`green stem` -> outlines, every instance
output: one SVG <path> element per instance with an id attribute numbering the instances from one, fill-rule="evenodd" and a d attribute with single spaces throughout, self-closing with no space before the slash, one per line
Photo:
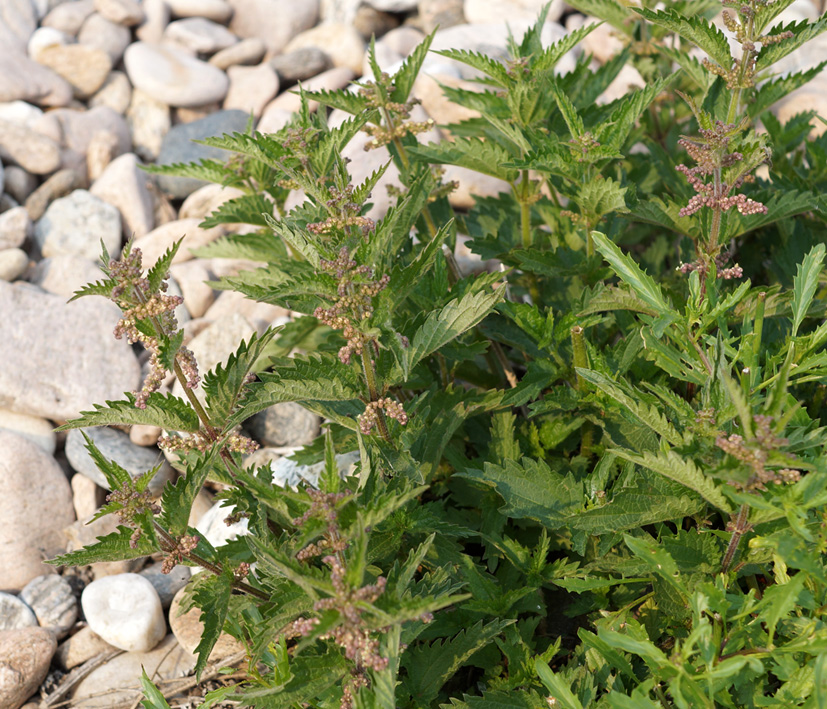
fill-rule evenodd
<path id="1" fill-rule="evenodd" d="M 733 561 L 742 537 L 751 528 L 748 523 L 749 511 L 749 507 L 745 504 L 740 508 L 733 527 L 732 536 L 722 561 L 722 573 L 727 573 Z"/>
<path id="2" fill-rule="evenodd" d="M 362 362 L 365 381 L 369 392 L 370 401 L 376 401 L 379 397 L 376 374 L 368 351 L 371 343 L 367 342 L 360 357 Z M 392 439 L 387 425 L 387 421 L 383 409 L 378 409 L 377 424 L 380 435 L 387 443 L 392 443 Z"/>

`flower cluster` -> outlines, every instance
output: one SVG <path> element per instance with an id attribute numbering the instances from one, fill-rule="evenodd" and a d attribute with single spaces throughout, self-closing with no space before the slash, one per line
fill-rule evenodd
<path id="1" fill-rule="evenodd" d="M 319 307 L 314 312 L 314 316 L 330 328 L 341 330 L 347 342 L 339 351 L 339 360 L 348 365 L 353 354 L 362 355 L 368 339 L 357 327 L 357 323 L 367 319 L 374 312 L 372 299 L 389 284 L 390 278 L 387 274 L 375 280 L 372 269 L 366 266 L 358 266 L 350 256 L 346 247 L 342 247 L 336 259 L 331 261 L 322 260 L 320 264 L 321 268 L 332 275 L 339 281 L 337 289 L 338 301 L 330 308 Z"/>
<path id="2" fill-rule="evenodd" d="M 344 231 L 350 227 L 358 227 L 364 238 L 375 229 L 375 222 L 371 219 L 360 215 L 361 205 L 352 200 L 353 185 L 347 185 L 342 191 L 334 186 L 327 188 L 331 198 L 325 203 L 332 215 L 323 221 L 308 224 L 307 228 L 312 234 L 321 235 Z"/>
<path id="3" fill-rule="evenodd" d="M 131 525 L 135 524 L 135 516 L 145 513 L 158 514 L 162 511 L 160 506 L 152 500 L 152 496 L 149 490 L 137 491 L 132 480 L 123 484 L 120 489 L 112 491 L 106 498 L 107 503 L 114 503 L 122 505 L 118 513 L 119 521 L 123 524 Z M 136 527 L 130 539 L 129 545 L 131 549 L 136 549 L 142 533 L 141 527 Z"/>
<path id="4" fill-rule="evenodd" d="M 733 434 L 727 437 L 720 436 L 716 440 L 716 445 L 728 454 L 745 464 L 752 469 L 753 475 L 744 485 L 738 484 L 743 490 L 765 490 L 767 483 L 779 484 L 796 482 L 800 477 L 799 471 L 786 468 L 776 471 L 766 469 L 769 452 L 787 443 L 787 439 L 776 437 L 771 428 L 773 419 L 769 416 L 759 415 L 753 418 L 755 429 L 754 437 L 748 441 L 738 434 Z"/>
<path id="5" fill-rule="evenodd" d="M 190 452 L 196 450 L 204 452 L 214 443 L 204 431 L 198 431 L 186 436 L 172 435 L 166 432 L 162 434 L 157 444 L 160 449 L 166 451 Z M 228 451 L 244 454 L 250 454 L 259 448 L 259 443 L 243 435 L 235 433 L 227 437 L 224 445 Z"/>
<path id="6" fill-rule="evenodd" d="M 742 59 L 734 59 L 729 70 L 706 58 L 702 62 L 708 71 L 724 79 L 728 89 L 749 88 L 755 86 L 756 61 L 758 56 L 756 42 L 766 47 L 794 37 L 792 32 L 786 31 L 773 35 L 766 35 L 755 38 L 752 34 L 752 23 L 757 7 L 765 6 L 774 0 L 724 0 L 724 5 L 735 9 L 741 20 L 725 10 L 721 16 L 727 29 L 742 46 Z"/>
<path id="7" fill-rule="evenodd" d="M 726 264 L 733 254 L 729 252 L 721 252 L 715 257 L 716 273 L 717 277 L 726 280 L 736 279 L 743 277 L 743 270 L 740 265 L 736 263 L 732 266 L 726 266 Z M 708 271 L 708 266 L 706 261 L 702 259 L 698 259 L 690 263 L 682 263 L 675 269 L 680 273 L 685 275 L 697 270 L 701 276 L 705 277 Z"/>
<path id="8" fill-rule="evenodd" d="M 197 535 L 188 536 L 183 534 L 176 542 L 175 546 L 167 550 L 167 555 L 164 559 L 162 565 L 162 573 L 167 574 L 171 573 L 175 566 L 183 562 L 195 549 L 200 539 Z"/>
<path id="9" fill-rule="evenodd" d="M 115 283 L 110 296 L 122 309 L 122 316 L 115 328 L 114 335 L 118 339 L 125 337 L 130 344 L 140 342 L 150 354 L 150 371 L 140 391 L 134 392 L 137 408 L 145 408 L 149 395 L 158 390 L 166 375 L 166 370 L 162 362 L 161 342 L 158 337 L 146 334 L 138 325 L 139 321 L 150 320 L 157 333 L 169 336 L 177 331 L 178 325 L 173 310 L 184 302 L 180 296 L 165 295 L 167 286 L 163 281 L 159 287 L 159 292 L 151 292 L 149 280 L 142 273 L 142 251 L 138 248 L 131 248 L 121 261 L 112 260 L 108 265 L 109 276 Z M 181 346 L 175 355 L 178 365 L 182 368 L 188 388 L 195 388 L 201 382 L 193 353 L 188 348 Z"/>
<path id="10" fill-rule="evenodd" d="M 700 137 L 694 139 L 684 136 L 677 142 L 698 164 L 694 167 L 690 168 L 682 164 L 677 165 L 676 169 L 685 175 L 691 187 L 697 192 L 679 212 L 680 217 L 690 216 L 705 207 L 715 210 L 726 211 L 735 206 L 741 214 L 747 215 L 767 212 L 766 206 L 741 194 L 731 194 L 733 190 L 738 189 L 745 183 L 755 181 L 750 174 L 740 174 L 731 184 L 721 180 L 721 171 L 744 160 L 744 156 L 739 152 L 727 152 L 728 145 L 738 126 L 717 121 L 713 129 L 700 129 Z M 709 182 L 704 181 L 706 176 L 713 176 L 713 180 Z"/>
<path id="11" fill-rule="evenodd" d="M 369 109 L 379 109 L 384 113 L 385 125 L 369 124 L 362 129 L 373 138 L 364 146 L 366 151 L 377 149 L 407 135 L 416 135 L 432 129 L 435 125 L 435 121 L 431 118 L 420 122 L 408 120 L 413 107 L 421 102 L 417 99 L 411 99 L 405 103 L 391 101 L 387 98 L 396 89 L 387 73 L 382 73 L 375 83 L 368 83 L 360 89 L 359 93 L 365 100 Z M 400 119 L 399 123 L 394 123 L 394 118 Z"/>
<path id="12" fill-rule="evenodd" d="M 321 613 L 330 610 L 338 611 L 341 622 L 335 627 L 321 635 L 319 639 L 331 639 L 343 649 L 346 657 L 355 663 L 355 668 L 344 688 L 340 709 L 352 709 L 354 691 L 368 684 L 366 669 L 380 672 L 388 666 L 388 659 L 379 654 L 379 639 L 376 635 L 384 629 L 372 630 L 366 627 L 362 617 L 365 604 L 373 603 L 383 594 L 386 586 L 386 579 L 380 575 L 375 583 L 353 589 L 347 582 L 346 569 L 337 555 L 327 555 L 322 561 L 331 568 L 330 576 L 333 587 L 333 596 L 315 601 L 314 611 Z M 318 618 L 309 618 L 300 617 L 287 627 L 286 638 L 304 637 L 311 635 L 320 622 Z"/>
<path id="13" fill-rule="evenodd" d="M 365 411 L 359 416 L 358 420 L 361 432 L 366 435 L 370 433 L 373 427 L 377 425 L 380 411 L 384 411 L 387 416 L 398 421 L 401 425 L 405 425 L 408 421 L 408 417 L 401 403 L 393 400 L 388 397 L 384 397 L 367 403 Z"/>

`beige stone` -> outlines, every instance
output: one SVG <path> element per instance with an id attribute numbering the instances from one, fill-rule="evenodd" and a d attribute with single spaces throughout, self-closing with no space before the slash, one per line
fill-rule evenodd
<path id="1" fill-rule="evenodd" d="M 144 263 L 149 264 L 155 263 L 172 245 L 175 241 L 183 238 L 183 241 L 172 263 L 180 263 L 195 257 L 192 251 L 213 241 L 225 233 L 223 227 L 216 227 L 209 229 L 201 229 L 198 219 L 180 219 L 159 226 L 135 242 L 135 246 L 142 249 Z"/>
<path id="2" fill-rule="evenodd" d="M 201 609 L 194 607 L 182 614 L 182 600 L 188 589 L 184 588 L 176 593 L 169 610 L 169 621 L 172 632 L 184 650 L 193 653 L 201 639 L 204 627 L 200 619 Z M 244 650 L 244 645 L 226 633 L 222 633 L 210 654 L 210 661 L 216 661 L 228 657 Z"/>
<path id="3" fill-rule="evenodd" d="M 267 103 L 275 97 L 279 89 L 279 80 L 276 73 L 269 64 L 265 63 L 254 67 L 240 66 L 232 66 L 227 69 L 227 75 L 229 79 L 229 88 L 223 104 L 224 109 L 237 109 L 253 114 L 256 118 L 260 117 Z"/>
<path id="4" fill-rule="evenodd" d="M 421 100 L 421 105 L 429 116 L 434 119 L 444 133 L 443 126 L 449 124 L 480 117 L 479 111 L 461 106 L 448 99 L 443 92 L 441 84 L 451 88 L 460 88 L 475 91 L 479 91 L 483 88 L 478 84 L 445 74 L 438 74 L 434 75 L 420 74 L 414 84 L 413 95 Z"/>
<path id="5" fill-rule="evenodd" d="M 94 515 L 105 500 L 106 493 L 94 482 L 83 474 L 75 474 L 70 480 L 73 496 L 73 505 L 78 519 L 86 519 Z"/>
<path id="6" fill-rule="evenodd" d="M 55 654 L 55 661 L 58 666 L 67 671 L 102 653 L 118 650 L 105 641 L 87 626 L 82 628 L 76 633 L 65 640 L 59 645 Z"/>
<path id="7" fill-rule="evenodd" d="M 101 88 L 112 68 L 112 64 L 108 54 L 103 50 L 85 45 L 75 44 L 73 45 L 55 45 L 44 48 L 38 54 L 38 62 L 50 68 L 67 81 L 72 87 L 76 97 L 82 99 L 88 98 Z"/>
<path id="8" fill-rule="evenodd" d="M 303 88 L 308 91 L 327 90 L 331 91 L 346 87 L 356 76 L 351 69 L 344 67 L 336 67 L 320 74 L 303 83 Z M 284 92 L 269 103 L 265 110 L 276 108 L 281 110 L 294 112 L 299 110 L 301 106 L 301 101 L 298 93 L 290 92 Z M 319 104 L 313 100 L 309 102 L 311 110 L 315 111 Z"/>
<path id="9" fill-rule="evenodd" d="M 292 39 L 283 51 L 287 53 L 309 47 L 316 47 L 324 51 L 331 59 L 335 67 L 347 67 L 357 76 L 361 74 L 366 47 L 365 42 L 359 33 L 350 25 L 335 23 L 324 23 L 303 32 Z"/>
<path id="10" fill-rule="evenodd" d="M 0 658 L 2 658 L 0 681 L 0 705 L 5 709 L 16 709 L 24 704 L 36 691 L 45 678 L 56 647 L 56 639 L 49 630 L 37 627 L 0 631 Z"/>

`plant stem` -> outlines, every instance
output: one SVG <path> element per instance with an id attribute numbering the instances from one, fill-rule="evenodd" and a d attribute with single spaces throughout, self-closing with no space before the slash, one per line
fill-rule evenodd
<path id="1" fill-rule="evenodd" d="M 727 573 L 735 556 L 742 537 L 751 527 L 748 523 L 749 512 L 749 508 L 745 503 L 740 508 L 736 518 L 731 538 L 722 562 L 722 573 Z"/>
<path id="2" fill-rule="evenodd" d="M 231 583 L 232 587 L 243 592 L 253 596 L 261 600 L 267 601 L 271 598 L 265 593 L 240 580 L 234 579 Z M 191 552 L 185 555 L 187 559 L 209 571 L 215 575 L 223 575 L 223 570 L 221 566 L 214 564 Z M 176 549 L 178 545 L 176 541 L 157 521 L 153 520 L 153 525 L 156 531 L 168 548 L 166 551 L 170 551 Z"/>
<path id="3" fill-rule="evenodd" d="M 520 193 L 519 199 L 521 211 L 521 227 L 522 247 L 525 249 L 531 248 L 533 242 L 531 231 L 531 221 L 530 217 L 531 203 L 528 193 L 529 177 L 528 170 L 523 170 L 521 174 Z"/>
<path id="4" fill-rule="evenodd" d="M 379 397 L 376 375 L 371 358 L 367 350 L 371 343 L 367 343 L 360 357 L 362 362 L 365 381 L 368 388 L 370 400 L 375 402 Z M 377 415 L 377 424 L 381 437 L 388 443 L 393 443 L 387 425 L 387 421 L 383 410 L 378 408 Z"/>

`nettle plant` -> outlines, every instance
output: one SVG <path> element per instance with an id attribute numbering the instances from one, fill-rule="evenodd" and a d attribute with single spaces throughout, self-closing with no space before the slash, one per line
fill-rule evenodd
<path id="1" fill-rule="evenodd" d="M 558 61 L 594 28 L 586 27 L 545 48 L 539 41 L 545 13 L 501 62 L 471 51 L 441 52 L 479 71 L 480 91 L 444 87 L 448 98 L 480 115 L 450 127 L 451 140 L 425 146 L 416 139 L 431 124 L 411 122 L 412 86 L 430 45 L 427 37 L 394 76 L 383 74 L 370 53 L 374 76 L 352 91 L 306 93 L 296 119 L 277 134 L 233 134 L 204 142 L 231 151 L 231 159 L 153 169 L 236 186 L 246 194 L 223 204 L 203 225 L 251 223 L 257 232 L 225 236 L 199 251 L 199 256 L 244 258 L 265 264 L 213 284 L 294 311 L 293 322 L 243 341 L 226 363 L 201 374 L 170 313 L 180 301 L 164 293 L 164 277 L 178 245 L 144 273 L 139 251 L 129 244 L 118 262 L 104 255 L 107 279 L 78 293 L 108 295 L 124 309 L 117 332 L 150 350 L 152 371 L 142 390 L 86 413 L 65 427 L 147 423 L 165 428 L 164 447 L 177 452 L 181 477 L 153 501 L 146 490 L 154 470 L 135 480 L 88 445 L 114 492 L 100 514 L 120 513 L 120 531 L 53 563 L 78 564 L 153 554 L 206 569 L 191 582 L 189 596 L 205 623 L 195 671 L 200 674 L 221 631 L 229 632 L 248 648 L 247 679 L 208 694 L 203 707 L 227 700 L 254 707 L 500 708 L 821 706 L 827 699 L 827 580 L 826 354 L 825 277 L 827 137 L 810 138 L 812 111 L 781 124 L 767 109 L 822 69 L 773 77 L 773 65 L 826 28 L 827 19 L 775 26 L 791 0 L 724 2 L 724 24 L 739 51 L 711 21 L 722 5 L 711 0 L 628 7 L 612 0 L 569 0 L 570 4 L 611 24 L 626 48 L 598 68 L 584 55 L 567 75 L 554 73 Z M 240 426 L 256 412 L 290 400 L 324 418 L 325 434 L 293 457 L 301 463 L 324 462 L 317 486 L 276 487 L 270 467 L 246 468 L 245 455 L 256 446 Z M 369 134 L 368 149 L 386 148 L 402 182 L 385 217 L 368 218 L 371 195 L 387 166 L 353 186 L 341 151 L 360 130 Z M 220 497 L 249 523 L 249 534 L 217 549 L 186 524 L 194 498 L 206 482 L 221 483 Z M 440 168 L 450 163 L 503 179 L 509 190 L 455 213 Z M 496 273 L 462 274 L 452 256 L 458 231 L 477 255 L 503 264 Z M 647 87 L 605 104 L 596 100 L 627 64 L 641 72 Z M 342 477 L 336 455 L 358 451 L 356 475 Z M 156 390 L 168 371 L 185 387 L 180 398 Z M 145 677 L 146 707 L 167 707 L 165 697 Z M 302 189 L 307 201 L 284 214 L 291 189 Z M 351 117 L 331 128 L 325 107 L 343 109 Z"/>

